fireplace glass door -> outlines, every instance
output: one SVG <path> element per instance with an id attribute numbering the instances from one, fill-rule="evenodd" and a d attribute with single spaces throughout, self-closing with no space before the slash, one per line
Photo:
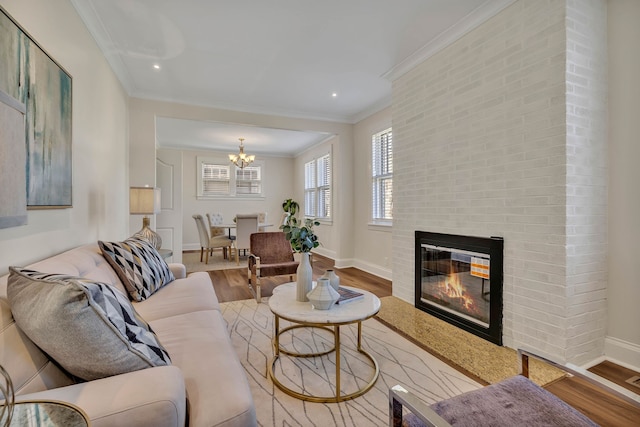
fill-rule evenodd
<path id="1" fill-rule="evenodd" d="M 435 305 L 443 310 L 451 312 L 465 319 L 479 324 L 485 328 L 489 328 L 490 320 L 490 255 L 422 244 L 422 287 L 421 298 L 423 302 Z"/>

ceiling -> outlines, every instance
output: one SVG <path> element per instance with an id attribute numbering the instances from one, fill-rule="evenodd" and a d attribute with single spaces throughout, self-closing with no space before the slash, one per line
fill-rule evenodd
<path id="1" fill-rule="evenodd" d="M 391 98 L 391 80 L 498 12 L 513 0 L 144 0 L 71 0 L 129 95 L 133 97 L 168 101 L 256 113 L 353 123 L 389 105 Z M 204 122 L 159 118 L 157 132 L 158 145 L 167 147 L 222 150 L 237 149 L 238 138 L 244 137 L 248 153 L 272 153 L 276 155 L 292 155 L 327 138 L 326 134 L 254 127 L 243 124 Z"/>

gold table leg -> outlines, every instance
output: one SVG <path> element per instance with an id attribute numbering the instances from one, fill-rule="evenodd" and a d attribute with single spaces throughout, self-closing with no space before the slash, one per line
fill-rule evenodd
<path id="1" fill-rule="evenodd" d="M 268 373 L 276 386 L 285 393 L 296 398 L 307 401 L 321 403 L 333 403 L 345 401 L 353 399 L 362 395 L 368 391 L 373 387 L 379 376 L 379 366 L 376 360 L 366 351 L 362 347 L 362 324 L 360 320 L 358 323 L 357 351 L 369 359 L 373 366 L 374 372 L 370 380 L 365 386 L 350 394 L 342 395 L 340 387 L 340 358 L 340 325 L 334 325 L 333 333 L 334 335 L 334 348 L 323 352 L 304 354 L 294 353 L 285 349 L 280 348 L 279 338 L 282 333 L 294 329 L 308 327 L 314 327 L 327 330 L 331 330 L 328 327 L 320 325 L 310 325 L 298 324 L 290 326 L 280 330 L 279 325 L 279 316 L 275 315 L 275 327 L 273 343 L 274 349 L 274 356 L 268 367 Z M 316 396 L 300 393 L 285 386 L 278 380 L 275 374 L 275 365 L 279 358 L 281 353 L 295 357 L 316 357 L 328 354 L 334 351 L 336 352 L 336 388 L 334 396 Z"/>

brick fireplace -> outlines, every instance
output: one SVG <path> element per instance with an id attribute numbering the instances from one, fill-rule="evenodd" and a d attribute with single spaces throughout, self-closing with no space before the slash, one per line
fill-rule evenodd
<path id="1" fill-rule="evenodd" d="M 392 123 L 394 135 L 393 295 L 413 304 L 416 297 L 414 245 L 414 230 L 469 236 L 502 236 L 504 240 L 503 313 L 502 342 L 509 347 L 529 346 L 553 356 L 579 364 L 591 361 L 603 355 L 606 329 L 607 248 L 606 3 L 601 1 L 575 3 L 561 0 L 545 2 L 518 0 L 473 30 L 403 74 L 393 77 Z"/>

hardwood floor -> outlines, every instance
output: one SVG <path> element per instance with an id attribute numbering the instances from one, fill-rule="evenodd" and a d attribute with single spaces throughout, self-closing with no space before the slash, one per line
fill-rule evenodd
<path id="1" fill-rule="evenodd" d="M 226 302 L 254 298 L 248 286 L 247 268 L 236 269 L 220 270 L 209 271 L 219 302 Z M 391 296 L 391 282 L 354 268 L 345 268 L 336 271 L 343 285 L 361 288 L 371 292 L 380 297 Z M 271 295 L 274 287 L 291 281 L 287 276 L 261 278 L 261 293 L 264 298 Z M 333 268 L 333 260 L 313 254 L 313 274 L 314 280 L 323 275 L 327 269 Z"/>
<path id="2" fill-rule="evenodd" d="M 602 426 L 629 427 L 635 427 L 640 426 L 640 408 L 636 408 L 614 396 L 608 395 L 589 383 L 575 378 L 566 378 L 544 387 L 548 390 Z M 239 269 L 210 271 L 216 293 L 220 302 L 224 302 L 254 298 L 248 287 L 247 269 Z M 344 285 L 365 289 L 380 297 L 391 296 L 391 282 L 354 268 L 344 268 L 336 271 Z M 638 394 L 640 389 L 624 382 L 629 378 L 640 373 L 621 367 L 610 362 L 603 362 L 589 370 Z M 323 274 L 325 270 L 333 267 L 333 260 L 317 255 L 313 255 L 313 274 L 315 280 Z M 262 296 L 270 296 L 274 287 L 290 281 L 287 276 L 262 279 Z"/>

